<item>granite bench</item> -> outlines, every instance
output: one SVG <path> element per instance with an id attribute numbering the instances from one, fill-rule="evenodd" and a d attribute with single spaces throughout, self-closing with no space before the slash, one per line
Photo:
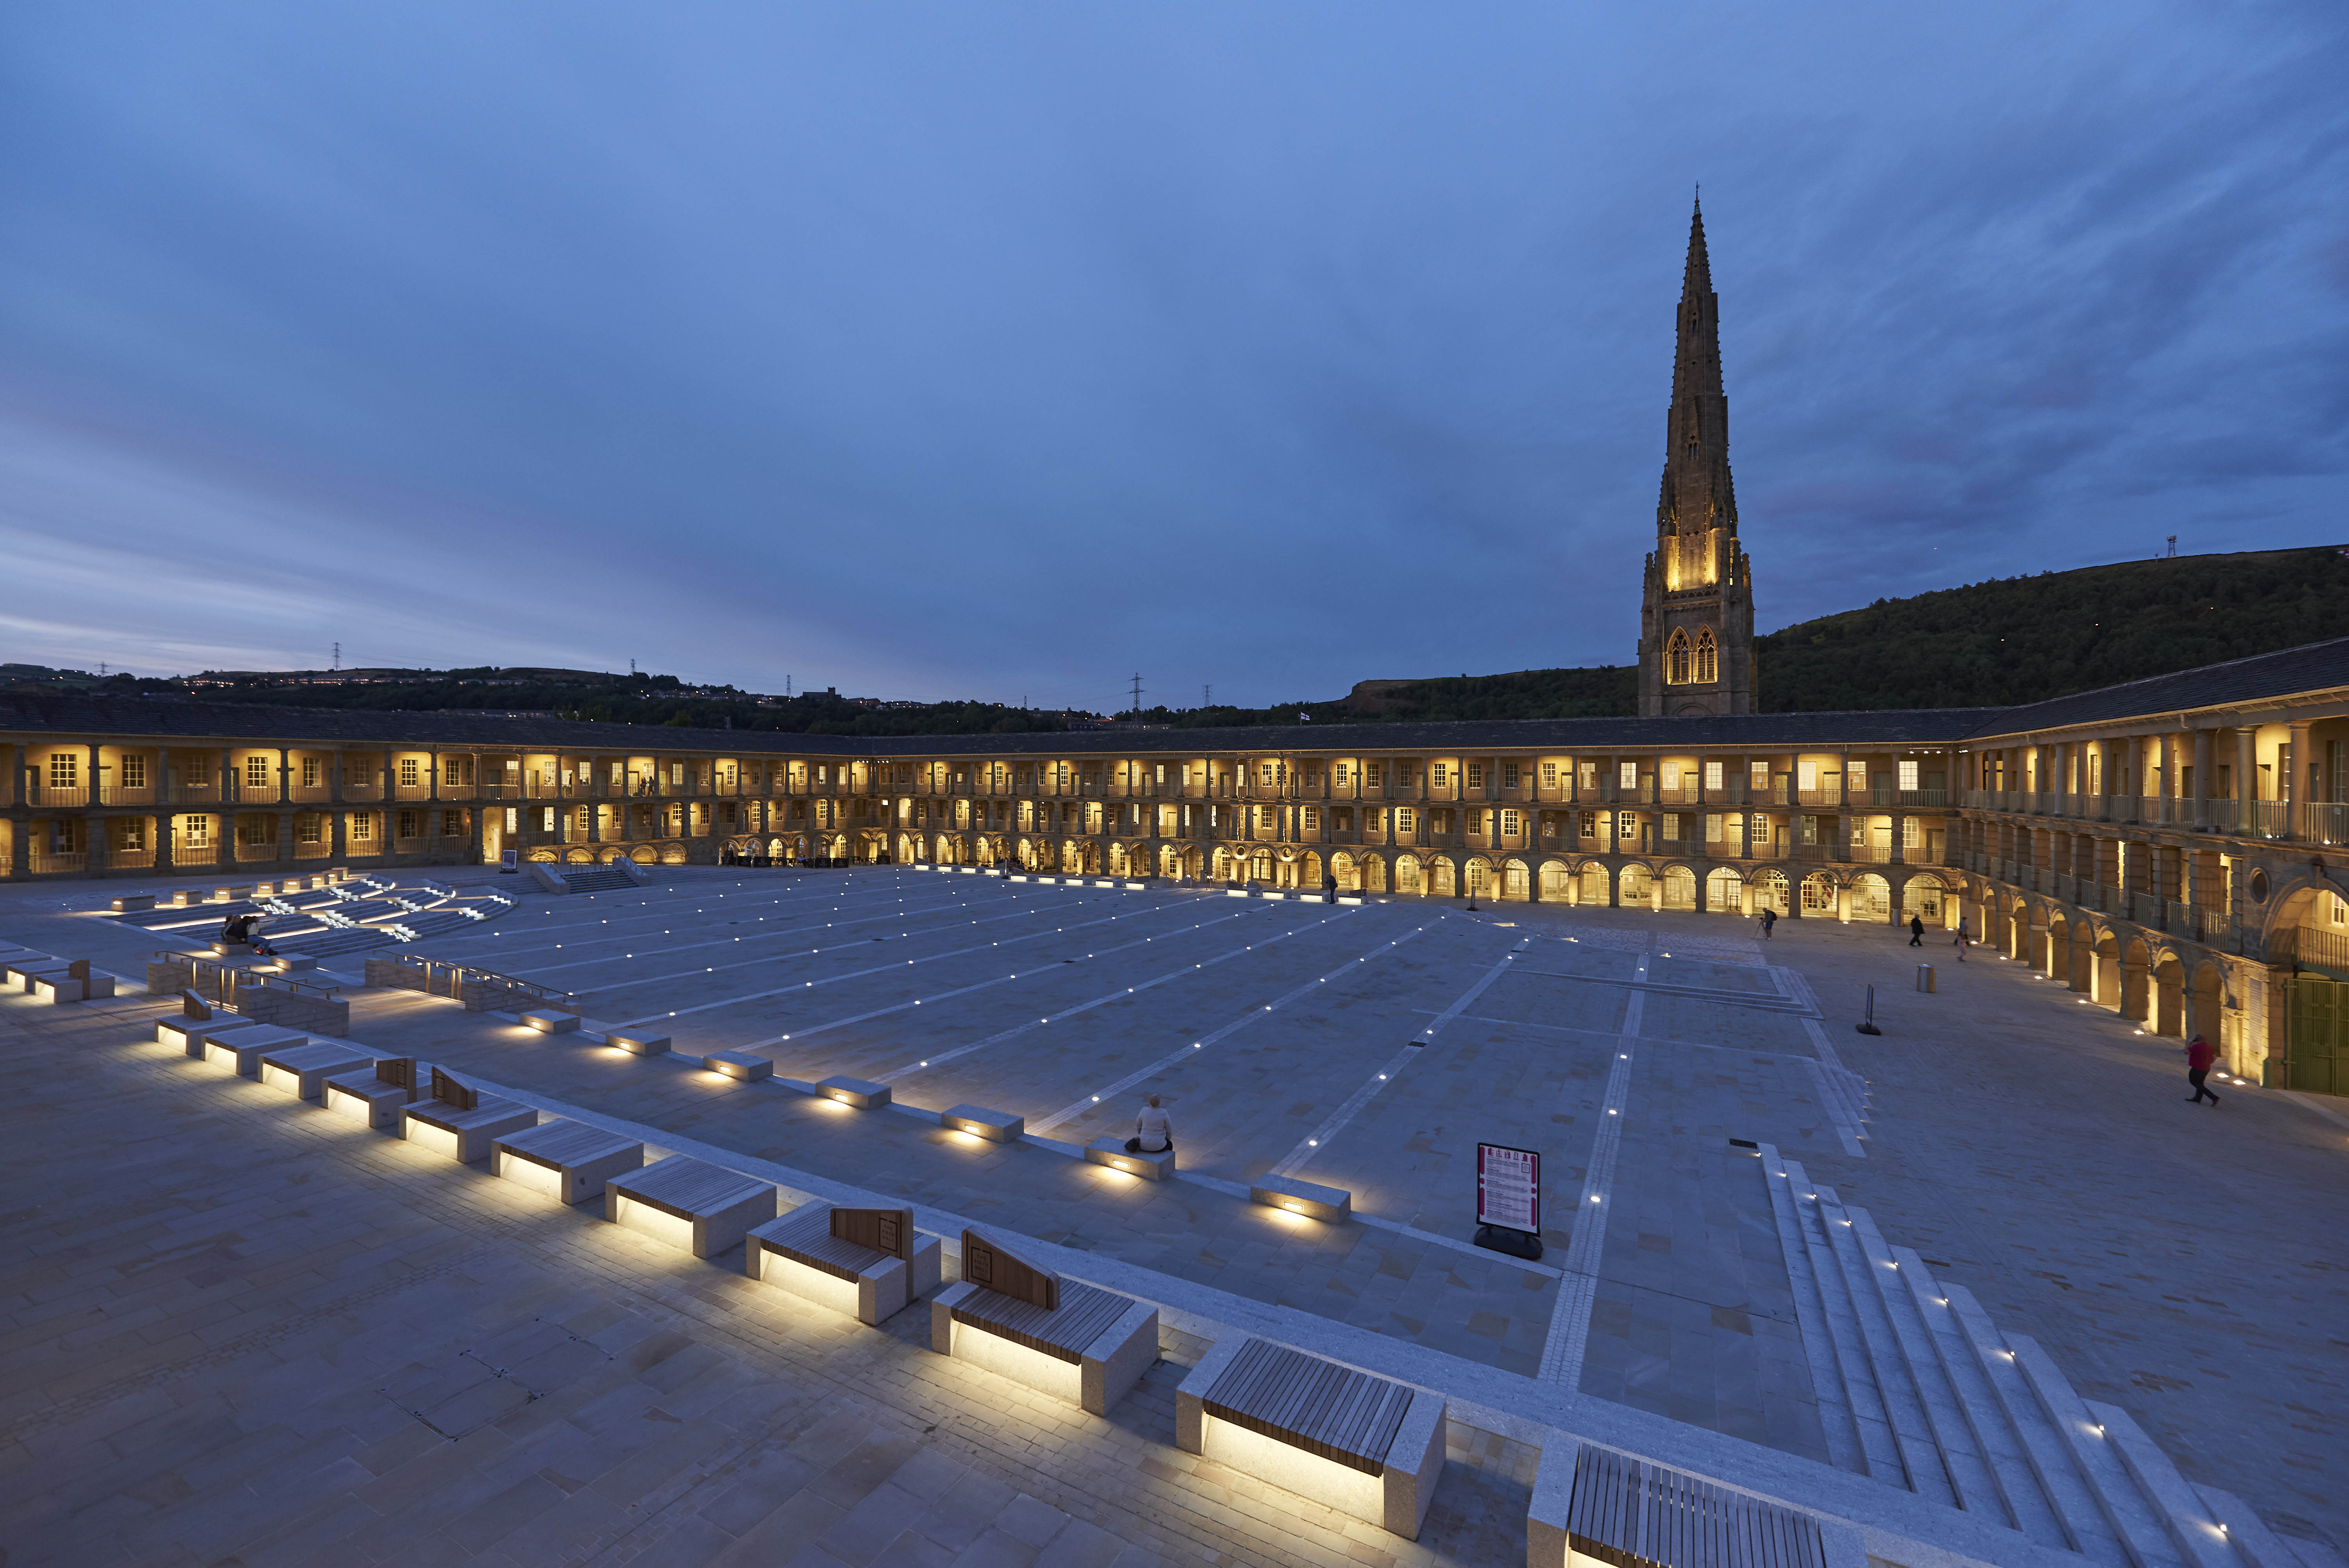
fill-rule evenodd
<path id="1" fill-rule="evenodd" d="M 743 1241 L 750 1229 L 776 1217 L 777 1188 L 730 1170 L 683 1156 L 670 1156 L 637 1170 L 605 1179 L 605 1218 L 614 1222 L 657 1235 L 704 1258 L 721 1253 Z"/>
<path id="2" fill-rule="evenodd" d="M 156 895 L 150 893 L 118 896 L 110 901 L 111 912 L 116 913 L 151 911 L 156 906 Z"/>
<path id="3" fill-rule="evenodd" d="M 1292 1177 L 1267 1175 L 1257 1178 L 1250 1185 L 1250 1202 L 1299 1213 L 1334 1224 L 1350 1219 L 1350 1191 L 1307 1181 Z"/>
<path id="4" fill-rule="evenodd" d="M 492 1140 L 491 1160 L 492 1173 L 573 1205 L 604 1194 L 608 1178 L 644 1167 L 644 1144 L 574 1119 L 555 1119 Z"/>
<path id="5" fill-rule="evenodd" d="M 1409 1539 L 1417 1540 L 1445 1460 L 1445 1404 L 1439 1396 L 1250 1336 L 1238 1335 L 1217 1342 L 1176 1388 L 1176 1446 Z"/>
<path id="6" fill-rule="evenodd" d="M 87 976 L 89 965 L 87 960 L 62 960 L 47 954 L 28 953 L 7 960 L 0 967 L 0 975 L 5 975 L 5 990 L 28 993 L 35 979 L 42 976 L 68 975 L 78 978 Z"/>
<path id="7" fill-rule="evenodd" d="M 325 1078 L 363 1065 L 372 1066 L 370 1057 L 345 1046 L 328 1043 L 309 1043 L 279 1049 L 264 1049 L 259 1056 L 258 1078 L 264 1087 L 289 1088 L 298 1100 L 321 1100 Z"/>
<path id="8" fill-rule="evenodd" d="M 373 1129 L 387 1130 L 397 1127 L 401 1109 L 425 1093 L 414 1057 L 379 1058 L 365 1068 L 326 1077 L 321 1083 L 321 1104 L 327 1110 L 358 1119 Z"/>
<path id="9" fill-rule="evenodd" d="M 302 1031 L 239 1019 L 225 1025 L 216 1019 L 199 1033 L 202 1057 L 208 1063 L 232 1064 L 237 1076 L 258 1078 L 259 1059 L 263 1053 L 310 1044 L 310 1037 Z"/>
<path id="10" fill-rule="evenodd" d="M 1129 1152 L 1125 1147 L 1126 1140 L 1114 1137 L 1103 1137 L 1093 1140 L 1086 1146 L 1085 1159 L 1147 1180 L 1161 1181 L 1170 1180 L 1175 1167 L 1175 1153 L 1174 1148 L 1154 1152 Z"/>
<path id="11" fill-rule="evenodd" d="M 1819 1519 L 1657 1465 L 1553 1432 L 1543 1449 L 1527 1521 L 1527 1568 L 1563 1568 L 1581 1563 L 1655 1564 L 1661 1568 L 1859 1568 L 1870 1560 L 1857 1532 L 1842 1526 L 1823 1532 Z"/>
<path id="12" fill-rule="evenodd" d="M 878 1109 L 890 1105 L 893 1097 L 891 1088 L 885 1084 L 842 1075 L 836 1075 L 819 1081 L 814 1087 L 821 1097 L 862 1109 Z"/>
<path id="13" fill-rule="evenodd" d="M 910 1210 L 849 1209 L 813 1202 L 747 1233 L 744 1274 L 874 1326 L 938 1287 L 942 1274 L 940 1242 L 915 1232 Z"/>
<path id="14" fill-rule="evenodd" d="M 932 1348 L 1076 1405 L 1092 1414 L 1105 1416 L 1158 1357 L 1157 1307 L 1023 1263 L 993 1239 L 967 1229 L 963 1234 L 963 1278 L 932 1298 Z"/>
<path id="15" fill-rule="evenodd" d="M 520 1020 L 525 1026 L 542 1033 L 564 1033 L 575 1031 L 581 1026 L 578 1014 L 550 1009 L 534 1009 L 520 1014 Z"/>
<path id="16" fill-rule="evenodd" d="M 940 1114 L 941 1125 L 947 1129 L 992 1141 L 1007 1143 L 1018 1141 L 1024 1134 L 1024 1117 L 961 1103 Z"/>
<path id="17" fill-rule="evenodd" d="M 670 1036 L 655 1034 L 641 1028 L 616 1028 L 605 1030 L 605 1040 L 607 1045 L 634 1055 L 647 1056 L 667 1054 L 671 1048 Z"/>
<path id="18" fill-rule="evenodd" d="M 488 1159 L 492 1140 L 537 1124 L 537 1111 L 500 1097 L 485 1096 L 434 1068 L 431 1072 L 429 1097 L 402 1104 L 398 1110 L 401 1137 L 469 1164 Z"/>
<path id="19" fill-rule="evenodd" d="M 226 1030 L 255 1026 L 251 1021 L 233 1015 L 222 1014 L 217 1016 L 169 1016 L 157 1020 L 155 1037 L 159 1042 L 176 1047 L 189 1057 L 201 1059 L 203 1056 L 202 1037 L 207 1030 Z"/>
<path id="20" fill-rule="evenodd" d="M 724 1051 L 705 1055 L 703 1063 L 706 1069 L 740 1081 L 753 1081 L 771 1078 L 774 1066 L 772 1059 L 740 1051 Z"/>
<path id="21" fill-rule="evenodd" d="M 84 975 L 78 977 L 69 972 L 65 974 L 35 974 L 26 987 L 36 1000 L 51 1005 L 67 1004 L 114 996 L 117 978 L 110 975 Z"/>

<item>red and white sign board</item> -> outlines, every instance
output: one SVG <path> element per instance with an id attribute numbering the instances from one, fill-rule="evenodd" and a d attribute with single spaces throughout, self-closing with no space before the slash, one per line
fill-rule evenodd
<path id="1" fill-rule="evenodd" d="M 1477 1223 L 1537 1234 L 1540 1231 L 1539 1205 L 1540 1200 L 1539 1154 L 1536 1151 L 1479 1142 L 1477 1146 Z"/>

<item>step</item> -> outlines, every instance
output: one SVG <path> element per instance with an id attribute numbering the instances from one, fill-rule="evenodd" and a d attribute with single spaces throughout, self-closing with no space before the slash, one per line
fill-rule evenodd
<path id="1" fill-rule="evenodd" d="M 1850 1398 L 1843 1381 L 1840 1365 L 1829 1338 L 1824 1302 L 1812 1269 L 1790 1189 L 1786 1163 L 1773 1145 L 1759 1145 L 1762 1172 L 1796 1307 L 1796 1321 L 1811 1375 L 1816 1402 L 1831 1464 L 1840 1469 L 1864 1475 L 1869 1472 Z"/>
<path id="2" fill-rule="evenodd" d="M 1831 1187 L 1820 1184 L 1815 1203 L 1828 1253 L 1843 1276 L 1869 1367 L 1900 1450 L 1911 1489 L 1922 1496 L 1953 1506 L 1963 1507 L 1958 1490 L 1876 1283 L 1869 1275 L 1869 1263 L 1859 1245 L 1848 1216 Z"/>
<path id="3" fill-rule="evenodd" d="M 1798 1161 L 1785 1161 L 1799 1234 L 1821 1304 L 1825 1328 L 1867 1460 L 1866 1474 L 1907 1490 L 1916 1491 L 1870 1362 L 1866 1340 L 1842 1271 L 1828 1247 L 1816 1187 Z"/>
<path id="4" fill-rule="evenodd" d="M 2124 1409 L 2094 1401 L 2084 1401 L 2088 1413 L 2104 1428 L 2106 1438 L 2140 1493 L 2161 1520 L 2182 1559 L 2195 1568 L 2239 1568 L 2238 1556 L 2205 1502 L 2152 1439 Z"/>
<path id="5" fill-rule="evenodd" d="M 2098 1430 L 2101 1425 L 2044 1350 L 2025 1336 L 2007 1334 L 2006 1344 L 2046 1418 L 2073 1458 L 2100 1511 L 2136 1568 L 2187 1568 L 2165 1523 L 2137 1488 L 2112 1444 Z"/>
<path id="6" fill-rule="evenodd" d="M 2006 1409 L 1974 1355 L 1945 1291 L 1919 1254 L 1906 1247 L 1892 1247 L 1891 1257 L 1899 1264 L 1899 1277 L 1931 1341 L 1934 1357 L 1972 1433 L 1976 1450 L 1986 1463 L 2010 1522 L 2039 1544 L 2059 1550 L 2078 1551 L 2075 1539 L 2054 1510 Z M 2107 1561 L 2117 1566 L 2121 1556 L 2116 1549 Z"/>
<path id="7" fill-rule="evenodd" d="M 1989 1387 L 2075 1550 L 2096 1563 L 2124 1568 L 2131 1561 L 2062 1439 L 2050 1423 L 2004 1338 L 1965 1287 L 1946 1284 L 1941 1288 L 1962 1341 Z"/>

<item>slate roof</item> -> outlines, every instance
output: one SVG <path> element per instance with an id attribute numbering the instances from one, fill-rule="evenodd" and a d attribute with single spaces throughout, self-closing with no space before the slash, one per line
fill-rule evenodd
<path id="1" fill-rule="evenodd" d="M 492 717 L 457 710 L 421 712 L 330 709 L 38 693 L 0 693 L 0 732 L 140 737 L 199 743 L 262 740 L 355 745 L 388 743 L 465 749 L 716 753 L 739 756 L 824 757 L 1149 755 L 1299 751 L 1475 753 L 1530 748 L 1601 752 L 1652 748 L 1830 749 L 1849 746 L 1924 748 L 2067 726 L 2259 701 L 2349 685 L 2349 638 L 2341 638 L 2014 707 L 1850 711 L 1696 717 L 1598 717 L 1415 723 L 1315 724 L 1184 729 L 893 737 L 832 736 Z"/>

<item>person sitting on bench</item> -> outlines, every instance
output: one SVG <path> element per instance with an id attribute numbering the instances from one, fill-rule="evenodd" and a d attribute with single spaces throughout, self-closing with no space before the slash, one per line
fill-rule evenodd
<path id="1" fill-rule="evenodd" d="M 1161 1107 L 1160 1096 L 1148 1096 L 1147 1107 L 1137 1118 L 1135 1137 L 1127 1140 L 1125 1147 L 1129 1153 L 1163 1153 L 1173 1149 L 1171 1119 Z"/>
<path id="2" fill-rule="evenodd" d="M 252 941 L 252 929 L 258 917 L 250 913 L 229 917 L 224 923 L 219 940 L 230 944 L 243 944 Z"/>

